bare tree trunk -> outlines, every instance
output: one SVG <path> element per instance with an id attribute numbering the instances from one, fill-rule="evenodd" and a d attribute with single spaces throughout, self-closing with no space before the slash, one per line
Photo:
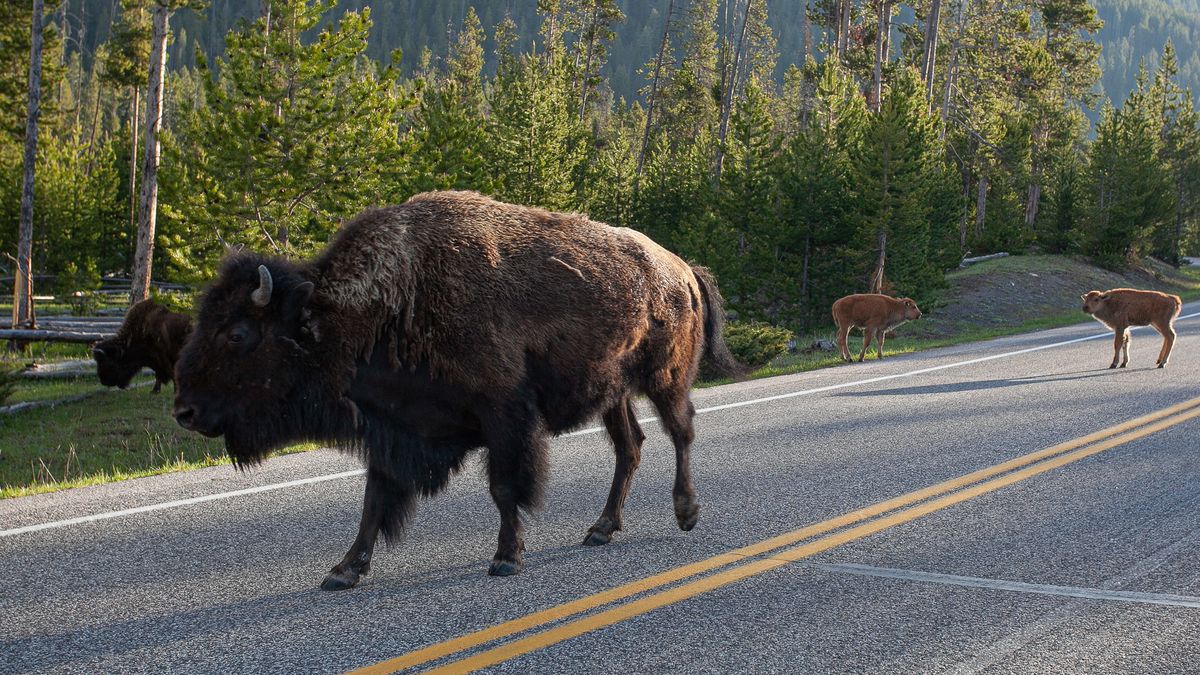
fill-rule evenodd
<path id="1" fill-rule="evenodd" d="M 813 42 L 812 25 L 808 14 L 809 8 L 809 0 L 803 0 L 801 9 L 802 15 L 802 34 L 804 42 L 803 54 L 805 63 L 812 58 L 814 49 Z"/>
<path id="2" fill-rule="evenodd" d="M 956 21 L 958 30 L 955 38 L 952 42 L 941 116 L 942 124 L 939 134 L 939 139 L 944 140 L 948 123 L 950 103 L 955 80 L 958 72 L 958 55 L 965 28 L 965 14 L 968 0 L 959 0 L 958 15 Z"/>
<path id="3" fill-rule="evenodd" d="M 747 0 L 741 31 L 734 57 L 733 65 L 728 86 L 723 92 L 724 98 L 722 105 L 716 163 L 715 180 L 719 181 L 721 176 L 725 151 L 725 144 L 733 100 L 733 93 L 737 85 L 737 76 L 740 66 L 748 24 L 748 20 L 752 9 L 753 0 Z"/>
<path id="4" fill-rule="evenodd" d="M 634 182 L 634 193 L 637 194 L 641 176 L 643 172 L 645 159 L 656 101 L 659 78 L 669 34 L 673 13 L 674 0 L 670 0 L 662 37 L 653 75 L 652 86 L 648 100 L 646 117 L 641 144 L 639 150 Z"/>
<path id="5" fill-rule="evenodd" d="M 588 107 L 588 80 L 592 75 L 592 55 L 595 51 L 596 37 L 596 23 L 600 18 L 600 0 L 592 0 L 592 25 L 588 31 L 588 57 L 583 66 L 583 83 L 580 87 L 580 120 L 583 121 L 583 115 L 587 113 Z"/>
<path id="6" fill-rule="evenodd" d="M 979 178 L 977 185 L 975 222 L 975 235 L 979 238 L 983 233 L 986 215 L 987 195 L 989 184 L 989 180 L 986 167 L 984 167 Z"/>
<path id="7" fill-rule="evenodd" d="M 878 112 L 881 104 L 882 74 L 882 64 L 885 57 L 885 34 L 887 27 L 887 17 L 890 11 L 887 0 L 878 0 L 878 18 L 872 82 L 869 99 L 870 109 L 874 112 Z"/>
<path id="8" fill-rule="evenodd" d="M 887 252 L 887 219 L 890 219 L 890 211 L 885 207 L 883 214 L 885 221 L 880 223 L 877 236 L 878 255 L 874 272 L 871 279 L 870 288 L 870 293 L 882 293 L 883 289 Z M 885 161 L 882 179 L 882 190 L 879 197 L 886 201 L 890 186 L 890 164 Z"/>
<path id="9" fill-rule="evenodd" d="M 14 288 L 12 322 L 13 327 L 35 325 L 32 298 L 32 273 L 31 269 L 33 208 L 38 123 L 40 112 L 40 96 L 42 61 L 44 0 L 33 0 L 32 7 L 28 105 L 23 163 L 24 167 L 20 208 L 17 256 L 14 274 Z"/>
<path id="10" fill-rule="evenodd" d="M 809 227 L 806 232 L 804 243 L 804 249 L 799 296 L 801 302 L 805 306 L 805 311 L 802 315 L 802 330 L 806 330 L 811 321 L 811 304 L 809 296 L 809 271 L 812 245 L 811 227 Z"/>
<path id="11" fill-rule="evenodd" d="M 1035 227 L 1039 211 L 1042 188 L 1042 174 L 1043 168 L 1039 149 L 1048 134 L 1048 130 L 1041 125 L 1033 131 L 1031 150 L 1031 166 L 1030 183 L 1027 190 L 1027 199 L 1025 211 L 1025 226 L 1031 229 Z"/>
<path id="12" fill-rule="evenodd" d="M 922 63 L 922 76 L 925 86 L 926 97 L 932 106 L 933 84 L 936 61 L 936 52 L 942 0 L 932 0 L 932 5 L 926 19 Z"/>
<path id="13" fill-rule="evenodd" d="M 1026 226 L 1032 229 L 1036 223 L 1040 208 L 1040 199 L 1042 191 L 1041 178 L 1041 169 L 1040 164 L 1036 164 L 1033 172 L 1031 183 L 1028 188 L 1026 209 L 1025 212 L 1025 222 Z"/>
<path id="14" fill-rule="evenodd" d="M 964 208 L 960 210 L 959 234 L 960 232 L 960 248 L 966 251 L 968 236 L 968 210 Z M 970 195 L 970 173 L 967 166 L 963 164 L 960 170 L 963 181 L 963 196 L 964 200 L 969 199 Z"/>
<path id="15" fill-rule="evenodd" d="M 884 277 L 886 261 L 886 253 L 887 237 L 886 230 L 879 231 L 877 244 L 878 246 L 878 255 L 875 267 L 870 284 L 869 292 L 874 293 L 883 293 Z"/>
<path id="16" fill-rule="evenodd" d="M 849 43 L 849 33 L 851 18 L 852 0 L 841 0 L 840 4 L 841 8 L 838 19 L 839 20 L 838 39 L 837 53 L 839 58 L 844 60 L 846 51 L 848 51 Z"/>
<path id="17" fill-rule="evenodd" d="M 136 83 L 131 86 L 131 107 L 130 111 L 131 145 L 130 174 L 129 184 L 130 196 L 130 230 L 136 232 L 137 226 L 137 213 L 138 195 L 136 187 L 138 148 L 138 132 L 140 121 L 139 117 L 140 103 L 140 87 Z"/>
<path id="18" fill-rule="evenodd" d="M 153 28 L 146 108 L 145 145 L 136 250 L 132 275 L 130 297 L 132 304 L 148 298 L 151 278 L 156 218 L 157 194 L 157 173 L 159 162 L 159 144 L 158 135 L 161 125 L 169 11 L 166 6 L 155 4 L 153 12 Z"/>

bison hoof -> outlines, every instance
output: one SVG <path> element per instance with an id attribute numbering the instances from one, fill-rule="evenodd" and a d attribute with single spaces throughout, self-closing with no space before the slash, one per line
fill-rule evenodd
<path id="1" fill-rule="evenodd" d="M 583 546 L 601 546 L 610 542 L 612 538 L 611 533 L 606 533 L 593 529 L 588 531 L 588 534 L 583 542 Z"/>
<path id="2" fill-rule="evenodd" d="M 686 531 L 692 530 L 697 523 L 700 510 L 699 506 L 693 499 L 683 500 L 676 499 L 675 512 L 678 524 L 681 530 Z"/>
<path id="3" fill-rule="evenodd" d="M 1120 364 L 1119 368 L 1125 368 L 1127 367 L 1127 363 L 1124 363 Z"/>
<path id="4" fill-rule="evenodd" d="M 1157 368 L 1161 369 L 1165 368 L 1167 364 L 1165 363 L 1161 363 L 1157 365 Z"/>
<path id="5" fill-rule="evenodd" d="M 488 574 L 491 576 L 510 576 L 519 573 L 523 568 L 523 563 L 518 560 L 494 560 L 490 563 Z"/>
<path id="6" fill-rule="evenodd" d="M 357 585 L 361 577 L 359 573 L 351 571 L 339 571 L 335 569 L 324 580 L 321 585 L 321 589 L 325 591 L 333 591 L 346 590 L 352 588 Z"/>
<path id="7" fill-rule="evenodd" d="M 1115 364 L 1111 364 L 1108 368 L 1110 369 L 1114 369 L 1117 368 L 1117 364 L 1113 363 Z"/>

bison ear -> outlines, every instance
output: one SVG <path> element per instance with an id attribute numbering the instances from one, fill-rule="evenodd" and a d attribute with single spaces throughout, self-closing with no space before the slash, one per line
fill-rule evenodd
<path id="1" fill-rule="evenodd" d="M 301 312 L 307 304 L 311 298 L 315 288 L 312 282 L 306 281 L 297 285 L 288 292 L 283 304 L 284 315 L 289 318 L 299 316 Z"/>

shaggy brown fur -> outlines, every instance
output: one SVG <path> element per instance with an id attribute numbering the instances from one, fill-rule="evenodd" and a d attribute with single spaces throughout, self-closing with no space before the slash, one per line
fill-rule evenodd
<path id="1" fill-rule="evenodd" d="M 183 346 L 192 329 L 191 319 L 185 315 L 172 312 L 150 300 L 144 300 L 134 305 L 127 313 L 117 335 L 94 345 L 91 353 L 97 364 L 97 374 L 102 384 L 126 389 L 135 375 L 144 367 L 150 367 L 155 373 L 154 393 L 158 393 L 163 383 L 172 382 L 174 375 L 174 367 Z"/>
<path id="2" fill-rule="evenodd" d="M 722 299 L 706 270 L 691 267 L 638 232 L 597 223 L 585 217 L 499 203 L 472 192 L 441 192 L 417 195 L 401 206 L 369 210 L 346 224 L 316 260 L 300 263 L 242 255 L 229 259 L 201 304 L 199 325 L 180 362 L 176 417 L 183 426 L 211 435 L 224 435 L 229 453 L 239 463 L 258 461 L 270 449 L 302 438 L 330 441 L 361 450 L 368 464 L 368 485 L 358 539 L 322 585 L 328 589 L 350 588 L 367 571 L 377 535 L 397 537 L 417 495 L 439 492 L 470 449 L 486 446 L 490 489 L 503 521 L 490 574 L 512 574 L 520 569 L 524 539 L 518 512 L 539 505 L 549 438 L 600 413 L 618 456 L 608 502 L 584 543 L 605 544 L 622 524 L 622 509 L 644 436 L 633 415 L 632 397 L 644 393 L 656 406 L 676 449 L 675 513 L 681 529 L 692 529 L 699 511 L 688 468 L 694 411 L 687 396 L 703 352 L 726 374 L 741 372 L 721 340 Z M 255 305 L 255 292 L 267 298 L 266 306 Z"/>
<path id="3" fill-rule="evenodd" d="M 839 299 L 832 306 L 833 319 L 838 328 L 837 343 L 842 357 L 846 362 L 853 361 L 848 346 L 848 334 L 853 327 L 863 328 L 863 344 L 858 361 L 863 361 L 872 339 L 876 340 L 878 358 L 883 358 L 883 347 L 887 332 L 910 320 L 920 319 L 922 315 L 913 300 L 909 298 L 895 298 L 880 294 L 854 294 Z"/>
<path id="4" fill-rule="evenodd" d="M 1164 337 L 1156 364 L 1158 368 L 1164 368 L 1167 364 L 1176 336 L 1173 324 L 1182 307 L 1182 300 L 1177 296 L 1156 291 L 1120 288 L 1102 292 L 1094 290 L 1082 295 L 1083 311 L 1114 331 L 1114 355 L 1109 368 L 1116 368 L 1120 357 L 1119 368 L 1127 367 L 1129 349 L 1131 342 L 1128 327 L 1150 325 Z"/>

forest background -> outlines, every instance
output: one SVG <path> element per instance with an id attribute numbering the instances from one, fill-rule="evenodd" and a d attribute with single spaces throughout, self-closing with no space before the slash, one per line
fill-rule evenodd
<path id="1" fill-rule="evenodd" d="M 1171 263 L 1200 248 L 1200 127 L 1195 108 L 1200 72 L 1200 7 L 1195 0 L 1156 2 L 1061 0 L 780 1 L 744 0 L 544 0 L 473 2 L 58 0 L 46 7 L 31 259 L 38 280 L 63 291 L 96 287 L 102 274 L 134 274 L 138 229 L 151 238 L 153 278 L 201 286 L 229 246 L 303 256 L 319 248 L 343 220 L 369 205 L 395 203 L 428 188 L 476 189 L 506 201 L 584 212 L 607 222 L 639 228 L 680 255 L 713 268 L 737 315 L 804 330 L 829 323 L 828 306 L 839 295 L 872 289 L 930 300 L 963 255 L 1037 250 L 1078 254 L 1115 269 L 1152 254 Z M 5 3 L 0 18 L 0 251 L 18 250 L 31 24 L 28 3 Z M 148 174 L 137 131 L 145 126 L 154 9 L 170 16 L 160 166 Z M 141 194 L 148 179 L 158 188 L 149 234 Z"/>

